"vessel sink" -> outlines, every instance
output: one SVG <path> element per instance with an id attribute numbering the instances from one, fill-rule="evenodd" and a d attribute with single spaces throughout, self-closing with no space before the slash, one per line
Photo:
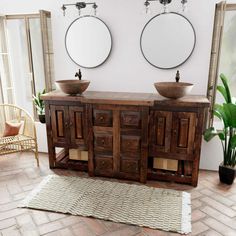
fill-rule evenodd
<path id="1" fill-rule="evenodd" d="M 159 94 L 167 98 L 170 98 L 175 99 L 183 97 L 188 94 L 189 94 L 193 86 L 194 85 L 190 83 L 180 82 L 156 82 L 158 83 L 154 83 L 154 85 Z"/>
<path id="2" fill-rule="evenodd" d="M 56 81 L 56 82 L 59 86 L 62 91 L 67 94 L 71 95 L 82 94 L 88 87 L 90 83 L 90 81 L 86 80 L 77 80 L 73 79 L 75 80 L 62 80 Z"/>

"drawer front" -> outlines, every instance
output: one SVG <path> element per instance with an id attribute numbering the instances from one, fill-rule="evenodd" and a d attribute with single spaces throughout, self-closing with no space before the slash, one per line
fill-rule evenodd
<path id="1" fill-rule="evenodd" d="M 121 138 L 121 152 L 140 152 L 141 146 L 141 138 L 138 136 L 130 136 L 122 135 Z"/>
<path id="2" fill-rule="evenodd" d="M 95 174 L 97 174 L 105 176 L 112 176 L 113 174 L 113 161 L 112 157 L 95 156 L 94 160 L 95 168 Z"/>
<path id="3" fill-rule="evenodd" d="M 121 172 L 130 173 L 134 173 L 132 174 L 139 173 L 140 169 L 139 165 L 139 161 L 127 160 L 121 160 Z"/>
<path id="4" fill-rule="evenodd" d="M 121 127 L 134 128 L 141 128 L 141 115 L 139 111 L 121 111 Z"/>
<path id="5" fill-rule="evenodd" d="M 112 121 L 113 123 L 112 115 L 112 111 L 104 110 L 98 110 L 94 109 L 93 114 L 94 126 L 101 126 L 108 127 L 112 127 Z"/>
<path id="6" fill-rule="evenodd" d="M 95 134 L 94 139 L 94 146 L 95 150 L 100 151 L 112 151 L 113 147 L 113 139 L 112 135 L 104 134 Z"/>

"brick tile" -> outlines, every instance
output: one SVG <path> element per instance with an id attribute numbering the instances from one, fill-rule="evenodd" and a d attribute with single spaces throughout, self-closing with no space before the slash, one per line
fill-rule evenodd
<path id="1" fill-rule="evenodd" d="M 204 189 L 199 192 L 204 195 L 210 196 L 214 194 L 214 192 L 208 189 Z"/>
<path id="2" fill-rule="evenodd" d="M 0 196 L 1 196 L 0 200 L 0 204 L 5 204 L 11 202 L 11 198 L 9 193 L 7 189 L 8 188 L 1 187 L 0 190 Z"/>
<path id="3" fill-rule="evenodd" d="M 19 200 L 23 200 L 29 193 L 30 192 L 23 192 L 13 195 L 13 200 L 15 201 Z"/>
<path id="4" fill-rule="evenodd" d="M 61 219 L 67 216 L 67 215 L 60 213 L 50 213 L 49 212 L 48 217 L 50 220 L 50 221 L 54 221 L 60 219 Z"/>
<path id="5" fill-rule="evenodd" d="M 60 220 L 60 221 L 64 226 L 68 226 L 79 223 L 83 221 L 83 217 L 77 216 L 68 216 L 65 218 Z"/>
<path id="6" fill-rule="evenodd" d="M 90 230 L 85 223 L 81 222 L 77 224 L 72 226 L 72 231 L 75 236 L 95 236 L 96 234 L 90 231 Z"/>
<path id="7" fill-rule="evenodd" d="M 74 235 L 70 229 L 69 228 L 65 228 L 63 229 L 58 231 L 58 233 L 62 236 L 73 236 Z"/>
<path id="8" fill-rule="evenodd" d="M 198 208 L 202 206 L 202 202 L 200 200 L 196 199 L 197 200 L 193 200 L 191 204 L 192 204 L 192 209 L 194 209 Z"/>
<path id="9" fill-rule="evenodd" d="M 236 215 L 236 211 L 232 210 L 231 208 L 227 207 L 219 202 L 212 199 L 208 197 L 204 197 L 206 198 L 203 198 L 200 200 L 206 203 L 210 206 L 216 209 L 226 215 L 230 217 L 235 217 Z"/>
<path id="10" fill-rule="evenodd" d="M 203 223 L 201 222 L 195 222 L 197 223 L 193 223 L 192 226 L 192 235 L 197 235 L 202 233 L 208 230 L 210 228 Z"/>
<path id="11" fill-rule="evenodd" d="M 236 229 L 236 219 L 231 218 L 226 216 L 220 212 L 208 206 L 205 206 L 205 207 L 201 209 L 204 212 L 208 215 L 212 217 L 213 218 L 214 218 L 222 223 L 223 223 L 228 226 L 234 229 L 235 231 Z"/>
<path id="12" fill-rule="evenodd" d="M 87 177 L 87 173 L 59 169 L 49 170 L 47 155 L 40 154 L 40 169 L 36 167 L 34 157 L 32 153 L 23 153 L 21 154 L 12 154 L 11 158 L 2 156 L 0 162 L 0 236 L 7 235 L 13 236 L 20 234 L 24 236 L 34 236 L 42 234 L 49 236 L 72 236 L 76 235 L 85 236 L 87 235 L 92 236 L 114 236 L 119 235 L 124 236 L 128 235 L 145 236 L 175 236 L 180 234 L 167 232 L 134 226 L 78 216 L 73 216 L 35 210 L 16 208 L 21 199 L 25 197 L 47 174 L 54 174 L 72 176 L 80 176 Z M 190 186 L 164 182 L 154 181 L 148 181 L 147 185 L 164 188 L 168 188 L 190 192 L 192 199 L 192 225 L 193 231 L 192 235 L 206 236 L 231 235 L 236 232 L 236 226 L 234 213 L 236 212 L 236 184 L 229 186 L 219 183 L 218 172 L 200 171 L 198 188 L 194 188 Z M 118 181 L 123 182 L 134 183 L 131 181 Z M 20 199 L 15 202 L 14 199 Z"/>
<path id="13" fill-rule="evenodd" d="M 36 210 L 32 211 L 32 216 L 36 224 L 39 225 L 44 224 L 49 222 L 49 220 L 45 212 L 41 211 L 34 211 Z"/>
<path id="14" fill-rule="evenodd" d="M 204 223 L 216 231 L 222 234 L 222 235 L 229 236 L 235 236 L 235 230 L 232 229 L 226 226 L 220 222 L 214 219 L 210 218 L 209 218 L 205 220 L 204 219 Z"/>
<path id="15" fill-rule="evenodd" d="M 10 218 L 10 219 L 1 220 L 0 223 L 0 230 L 11 227 L 12 226 L 16 225 L 16 220 L 14 218 Z"/>
<path id="16" fill-rule="evenodd" d="M 223 235 L 213 230 L 209 230 L 209 231 L 203 233 L 202 236 L 221 236 Z"/>
<path id="17" fill-rule="evenodd" d="M 22 190 L 20 186 L 19 185 L 16 180 L 11 180 L 13 181 L 9 181 L 7 184 L 7 188 L 9 192 L 9 193 L 13 195 L 14 194 L 20 193 Z"/>
<path id="18" fill-rule="evenodd" d="M 234 203 L 235 202 L 231 200 L 227 197 L 222 196 L 217 194 L 213 194 L 215 195 L 211 196 L 213 199 L 227 206 L 232 206 Z"/>
<path id="19" fill-rule="evenodd" d="M 18 231 L 17 227 L 13 226 L 15 227 L 12 227 L 5 229 L 1 231 L 2 235 L 3 236 L 20 236 L 21 235 L 19 229 Z"/>
<path id="20" fill-rule="evenodd" d="M 156 230 L 149 228 L 143 228 L 142 233 L 146 236 L 146 235 L 149 236 L 169 236 L 169 233 L 167 232 Z"/>
<path id="21" fill-rule="evenodd" d="M 5 204 L 0 205 L 0 212 L 7 211 L 17 208 L 18 205 L 20 201 L 15 201 L 13 202 L 12 202 Z"/>
<path id="22" fill-rule="evenodd" d="M 96 235 L 100 235 L 105 233 L 107 230 L 105 226 L 106 225 L 103 225 L 102 221 L 94 219 L 88 217 L 84 217 L 83 220 L 83 222 L 85 222 L 92 232 L 96 234 Z"/>
<path id="23" fill-rule="evenodd" d="M 197 209 L 198 210 L 194 210 L 192 213 L 192 221 L 197 221 L 205 217 L 207 215 L 201 211 Z"/>
<path id="24" fill-rule="evenodd" d="M 132 236 L 142 232 L 142 229 L 140 227 L 136 226 L 128 226 L 121 228 L 116 231 L 114 231 L 112 232 L 112 236 L 124 236 L 122 235 L 128 236 Z M 103 236 L 110 236 L 111 234 L 111 232 L 106 232 L 108 233 L 103 234 Z M 161 236 L 162 236 L 162 234 L 158 234 Z"/>
<path id="25" fill-rule="evenodd" d="M 0 221 L 6 219 L 17 216 L 26 212 L 28 210 L 24 209 L 21 209 L 17 208 L 19 209 L 14 209 L 9 211 L 3 212 L 0 213 Z"/>
<path id="26" fill-rule="evenodd" d="M 60 229 L 63 228 L 62 224 L 60 222 L 56 221 L 53 221 L 55 222 L 51 222 L 46 224 L 41 225 L 38 227 L 40 234 L 44 234 L 52 232 Z"/>
<path id="27" fill-rule="evenodd" d="M 192 200 L 198 198 L 202 196 L 202 194 L 200 192 L 196 191 L 192 191 L 191 194 L 191 198 Z"/>
<path id="28" fill-rule="evenodd" d="M 31 216 L 27 214 L 23 214 L 25 215 L 21 215 L 17 217 L 16 218 L 20 232 L 24 235 L 30 235 L 28 236 L 33 235 L 31 236 L 35 235 L 39 235 L 39 234 L 36 227 L 34 222 L 33 221 Z"/>

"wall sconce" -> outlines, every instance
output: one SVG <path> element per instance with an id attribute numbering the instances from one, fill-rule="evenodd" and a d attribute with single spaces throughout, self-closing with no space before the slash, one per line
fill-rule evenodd
<path id="1" fill-rule="evenodd" d="M 74 6 L 78 11 L 79 17 L 81 14 L 81 9 L 83 9 L 87 7 L 89 5 L 91 5 L 94 10 L 94 14 L 95 16 L 97 15 L 97 11 L 98 5 L 94 2 L 89 3 L 83 2 L 77 2 L 73 4 L 63 4 L 61 8 L 63 11 L 63 16 L 65 16 L 66 10 L 68 6 Z"/>
<path id="2" fill-rule="evenodd" d="M 171 0 L 146 0 L 144 3 L 145 8 L 145 12 L 148 13 L 150 12 L 150 2 L 159 1 L 161 5 L 162 4 L 163 6 L 163 12 L 166 13 L 169 11 L 168 8 L 168 4 L 169 4 L 173 1 Z M 182 5 L 182 10 L 184 13 L 187 9 L 187 0 L 182 0 L 180 1 Z"/>

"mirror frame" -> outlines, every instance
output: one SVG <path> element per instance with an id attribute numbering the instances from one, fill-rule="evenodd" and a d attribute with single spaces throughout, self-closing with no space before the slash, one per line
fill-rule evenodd
<path id="1" fill-rule="evenodd" d="M 191 56 L 192 55 L 196 45 L 196 33 L 194 28 L 192 24 L 189 19 L 181 14 L 180 14 L 176 12 L 169 12 L 167 13 L 161 13 L 156 15 L 150 19 L 148 21 L 143 28 L 141 33 L 140 40 L 140 48 L 143 56 L 148 63 L 155 67 L 159 69 L 167 69 L 165 70 L 177 68 L 179 66 L 185 63 Z M 194 36 L 194 44 L 190 54 L 189 55 L 184 61 L 177 65 L 172 67 L 160 67 L 152 63 L 148 60 L 144 54 L 142 47 L 142 40 L 143 34 L 147 26 L 152 20 L 161 15 L 163 15 L 164 14 L 175 14 L 182 17 L 189 23 L 193 30 Z"/>
<path id="2" fill-rule="evenodd" d="M 77 65 L 83 68 L 92 69 L 92 68 L 96 68 L 100 66 L 106 62 L 110 55 L 113 47 L 113 41 L 111 32 L 109 28 L 105 22 L 99 18 L 95 16 L 91 15 L 83 15 L 85 16 L 81 16 L 77 18 L 73 21 L 71 22 L 66 31 L 64 41 L 67 54 L 72 61 Z M 110 50 L 106 58 L 99 64 L 95 66 L 87 67 L 89 66 L 83 66 L 79 64 L 73 59 L 72 58 L 69 53 L 67 47 L 66 38 L 69 30 L 72 25 L 78 20 L 82 18 L 86 18 L 84 17 L 92 17 L 102 22 L 107 29 L 109 33 L 111 41 L 111 45 Z"/>

